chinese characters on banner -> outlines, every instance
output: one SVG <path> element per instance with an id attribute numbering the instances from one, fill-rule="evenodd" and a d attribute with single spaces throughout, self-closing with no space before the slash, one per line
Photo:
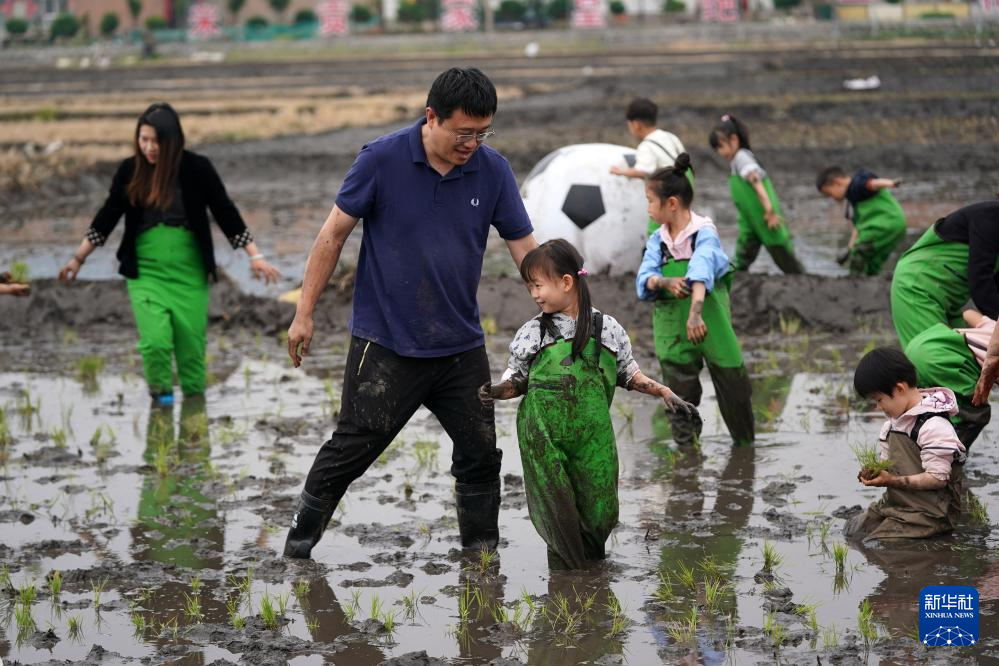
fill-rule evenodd
<path id="1" fill-rule="evenodd" d="M 443 0 L 442 4 L 441 27 L 444 31 L 452 32 L 473 31 L 478 28 L 478 22 L 475 12 L 476 0 Z"/>
<path id="2" fill-rule="evenodd" d="M 981 7 L 984 13 L 989 14 L 999 13 L 999 0 L 980 0 Z"/>
<path id="3" fill-rule="evenodd" d="M 191 7 L 188 14 L 188 28 L 189 36 L 193 39 L 212 39 L 221 33 L 220 25 L 221 21 L 221 15 L 217 6 L 208 2 L 198 2 Z"/>
<path id="4" fill-rule="evenodd" d="M 606 17 L 605 13 L 604 0 L 574 0 L 574 7 L 571 24 L 573 28 L 602 28 L 606 26 Z"/>
<path id="5" fill-rule="evenodd" d="M 350 6 L 347 0 L 324 0 L 317 5 L 317 13 L 320 22 L 319 29 L 319 34 L 324 37 L 345 35 L 348 31 L 348 18 Z"/>
<path id="6" fill-rule="evenodd" d="M 732 23 L 738 21 L 739 15 L 737 0 L 702 0 L 701 19 L 706 22 Z"/>

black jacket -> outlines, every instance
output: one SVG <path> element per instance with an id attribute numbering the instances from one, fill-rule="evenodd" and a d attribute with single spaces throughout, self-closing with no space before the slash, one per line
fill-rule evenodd
<path id="1" fill-rule="evenodd" d="M 210 209 L 216 221 L 234 249 L 245 247 L 253 238 L 234 203 L 230 199 L 220 178 L 207 157 L 185 150 L 182 156 L 178 178 L 189 228 L 194 235 L 203 259 L 206 273 L 217 281 L 217 276 L 211 232 L 206 209 Z M 143 208 L 134 206 L 128 201 L 127 188 L 134 170 L 134 158 L 130 157 L 121 163 L 114 176 L 107 199 L 94 218 L 85 236 L 95 245 L 102 246 L 124 213 L 126 230 L 116 255 L 120 262 L 119 273 L 127 278 L 138 278 L 138 268 L 136 250 L 136 238 L 143 219 Z"/>
<path id="2" fill-rule="evenodd" d="M 969 246 L 968 271 L 968 284 L 971 297 L 977 309 L 983 314 L 992 319 L 999 317 L 999 275 L 997 275 L 997 262 L 999 262 L 999 200 L 989 200 L 969 205 L 956 211 L 936 222 L 936 233 L 945 240 L 965 244 Z"/>

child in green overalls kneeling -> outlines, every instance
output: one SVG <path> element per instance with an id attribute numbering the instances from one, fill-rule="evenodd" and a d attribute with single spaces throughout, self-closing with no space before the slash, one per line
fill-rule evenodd
<path id="1" fill-rule="evenodd" d="M 690 167 L 690 157 L 685 153 L 678 157 L 674 167 L 660 170 L 648 179 L 646 187 L 649 214 L 660 223 L 659 229 L 650 236 L 636 280 L 637 296 L 643 300 L 654 300 L 653 327 L 656 351 L 665 381 L 685 400 L 698 406 L 701 396 L 700 372 L 706 360 L 715 389 L 721 413 L 735 444 L 751 444 L 756 436 L 751 403 L 752 390 L 737 338 L 732 327 L 729 294 L 731 275 L 729 261 L 721 246 L 717 231 L 712 221 L 691 211 L 693 192 L 685 173 Z M 701 421 L 687 419 L 683 414 L 673 413 L 670 418 L 674 438 L 679 445 L 695 444 L 700 434 Z"/>
<path id="2" fill-rule="evenodd" d="M 888 418 L 881 431 L 879 439 L 879 459 L 891 463 L 890 468 L 871 477 L 869 471 L 861 470 L 857 479 L 866 486 L 887 488 L 885 494 L 865 512 L 851 519 L 845 527 L 846 535 L 867 541 L 894 538 L 923 538 L 945 533 L 953 529 L 960 514 L 966 452 L 948 418 L 958 412 L 954 393 L 948 388 L 918 388 L 916 368 L 900 350 L 889 348 L 876 348 L 861 359 L 855 372 L 854 385 L 858 394 L 875 401 Z"/>
<path id="3" fill-rule="evenodd" d="M 677 397 L 670 389 L 644 375 L 633 357 L 630 339 L 621 325 L 612 317 L 592 308 L 582 256 L 564 239 L 551 240 L 528 253 L 521 263 L 520 272 L 542 314 L 524 324 L 512 340 L 508 367 L 499 383 L 483 385 L 479 393 L 483 403 L 525 395 L 518 409 L 517 426 L 530 519 L 548 546 L 549 565 L 554 569 L 578 569 L 605 557 L 605 542 L 618 520 L 618 462 L 610 409 L 616 385 L 661 397 L 670 411 L 678 411 L 698 419 L 695 408 Z"/>
<path id="4" fill-rule="evenodd" d="M 820 171 L 816 180 L 816 186 L 820 193 L 838 202 L 848 201 L 846 216 L 854 225 L 847 251 L 837 258 L 838 263 L 847 264 L 851 275 L 877 275 L 906 234 L 906 221 L 904 212 L 890 190 L 897 187 L 902 181 L 878 177 L 868 170 L 860 169 L 851 178 L 841 167 L 833 166 Z"/>
<path id="5" fill-rule="evenodd" d="M 748 130 L 743 123 L 733 116 L 725 114 L 709 135 L 709 143 L 718 154 L 730 162 L 731 172 L 729 180 L 732 198 L 738 213 L 738 233 L 734 265 L 735 271 L 747 271 L 758 255 L 761 245 L 765 247 L 780 270 L 787 274 L 799 274 L 805 271 L 794 253 L 790 231 L 785 221 L 771 180 L 751 151 Z"/>

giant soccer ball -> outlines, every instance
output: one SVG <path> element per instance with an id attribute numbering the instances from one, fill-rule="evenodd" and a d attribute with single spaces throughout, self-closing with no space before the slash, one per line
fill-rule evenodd
<path id="1" fill-rule="evenodd" d="M 647 237 L 648 218 L 643 180 L 614 175 L 608 171 L 612 165 L 627 167 L 635 164 L 635 149 L 611 144 L 578 144 L 563 147 L 545 156 L 532 170 L 521 187 L 521 194 L 540 242 L 556 238 L 564 238 L 575 245 L 584 257 L 589 270 L 617 275 L 638 270 Z"/>

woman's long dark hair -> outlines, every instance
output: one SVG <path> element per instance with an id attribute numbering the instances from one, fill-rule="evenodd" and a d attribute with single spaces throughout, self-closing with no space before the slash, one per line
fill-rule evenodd
<path id="1" fill-rule="evenodd" d="M 693 171 L 690 157 L 688 153 L 681 153 L 677 157 L 673 166 L 662 168 L 653 173 L 647 181 L 647 186 L 663 203 L 669 198 L 674 196 L 678 198 L 686 208 L 690 207 L 694 194 L 692 185 L 686 175 L 687 170 Z"/>
<path id="2" fill-rule="evenodd" d="M 730 114 L 724 114 L 721 118 L 719 122 L 711 131 L 709 135 L 709 142 L 713 150 L 717 149 L 722 139 L 727 139 L 733 135 L 739 138 L 740 148 L 751 150 L 749 131 L 745 124 L 734 116 Z"/>
<path id="3" fill-rule="evenodd" d="M 165 210 L 171 205 L 175 192 L 184 146 L 184 136 L 179 117 L 173 108 L 167 103 L 154 103 L 138 118 L 134 140 L 134 171 L 127 190 L 129 200 L 132 205 L 138 207 L 150 207 L 155 206 Z M 144 124 L 152 127 L 156 131 L 159 152 L 156 165 L 150 164 L 143 155 L 139 146 L 139 131 Z"/>
<path id="4" fill-rule="evenodd" d="M 577 310 L 576 327 L 572 347 L 572 358 L 578 358 L 586 346 L 592 333 L 591 299 L 585 275 L 580 274 L 584 266 L 583 258 L 573 245 L 564 239 L 555 239 L 546 242 L 528 253 L 523 259 L 520 266 L 520 272 L 524 282 L 530 282 L 534 277 L 542 276 L 559 281 L 563 275 L 573 276 L 577 297 Z"/>

